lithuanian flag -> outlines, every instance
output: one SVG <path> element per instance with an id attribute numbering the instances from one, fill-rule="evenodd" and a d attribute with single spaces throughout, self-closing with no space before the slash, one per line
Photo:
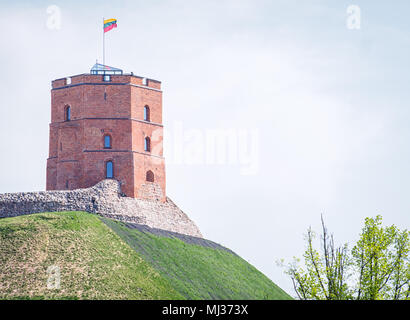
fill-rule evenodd
<path id="1" fill-rule="evenodd" d="M 104 20 L 104 33 L 109 31 L 112 30 L 112 29 L 117 27 L 117 20 L 115 19 L 106 19 L 108 20 Z"/>

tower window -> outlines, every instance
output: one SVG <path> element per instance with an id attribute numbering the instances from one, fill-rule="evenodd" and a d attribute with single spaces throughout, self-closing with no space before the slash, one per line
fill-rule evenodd
<path id="1" fill-rule="evenodd" d="M 103 77 L 103 81 L 107 82 L 111 81 L 111 75 L 104 75 Z"/>
<path id="2" fill-rule="evenodd" d="M 71 110 L 70 106 L 66 106 L 65 111 L 65 121 L 70 121 L 71 119 Z"/>
<path id="3" fill-rule="evenodd" d="M 146 181 L 149 182 L 154 182 L 154 175 L 152 171 L 150 170 L 146 172 Z"/>
<path id="4" fill-rule="evenodd" d="M 144 150 L 148 152 L 152 151 L 151 150 L 150 139 L 149 137 L 146 137 L 144 141 Z"/>
<path id="5" fill-rule="evenodd" d="M 112 179 L 114 177 L 113 174 L 113 162 L 111 161 L 107 161 L 106 164 L 106 178 L 108 179 Z"/>
<path id="6" fill-rule="evenodd" d="M 144 108 L 144 120 L 146 121 L 150 121 L 150 110 L 147 104 Z"/>
<path id="7" fill-rule="evenodd" d="M 112 148 L 111 137 L 110 135 L 105 135 L 104 138 L 104 148 L 106 149 L 110 149 Z"/>

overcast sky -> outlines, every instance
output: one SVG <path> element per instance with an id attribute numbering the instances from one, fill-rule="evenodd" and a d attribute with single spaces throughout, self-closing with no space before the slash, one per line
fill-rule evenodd
<path id="1" fill-rule="evenodd" d="M 143 1 L 100 1 L 0 1 L 3 27 L 0 32 L 1 51 L 0 104 L 0 193 L 45 190 L 50 114 L 50 82 L 54 79 L 88 72 L 97 59 L 102 62 L 102 18 L 118 18 L 118 28 L 106 33 L 106 64 L 143 76 L 162 81 L 168 194 L 197 224 L 205 237 L 229 247 L 270 277 L 274 282 L 293 295 L 291 282 L 275 264 L 276 259 L 290 260 L 294 256 L 301 256 L 304 248 L 303 234 L 310 225 L 319 232 L 321 213 L 338 242 L 355 242 L 366 217 L 381 214 L 386 224 L 408 229 L 410 218 L 410 129 L 409 90 L 410 50 L 409 1 L 331 0 Z M 213 148 L 207 139 L 215 130 L 227 130 L 230 138 L 225 146 Z M 350 5 L 359 6 L 361 12 L 360 29 L 350 29 L 358 24 L 347 11 Z M 220 162 L 212 161 L 214 155 Z"/>

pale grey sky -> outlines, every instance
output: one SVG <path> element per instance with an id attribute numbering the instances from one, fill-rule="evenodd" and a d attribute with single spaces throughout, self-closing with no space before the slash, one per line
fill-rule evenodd
<path id="1" fill-rule="evenodd" d="M 310 225 L 319 232 L 321 212 L 338 241 L 352 243 L 357 237 L 365 217 L 382 213 L 385 223 L 405 228 L 409 226 L 410 153 L 408 148 L 410 141 L 409 81 L 410 31 L 408 17 L 409 1 L 332 0 L 226 1 L 21 1 L 17 4 L 0 0 L 3 27 L 0 33 L 1 50 L 0 105 L 0 192 L 44 190 L 50 114 L 50 83 L 53 79 L 88 72 L 97 59 L 102 62 L 102 17 L 118 19 L 118 28 L 106 34 L 106 64 L 162 81 L 166 132 L 167 190 L 169 195 L 198 225 L 205 237 L 229 247 L 258 268 L 292 295 L 291 282 L 275 264 L 276 259 L 301 256 L 304 247 L 303 234 Z M 225 164 L 195 163 L 190 157 L 196 149 L 205 160 L 208 152 L 201 140 L 212 129 L 230 129 L 239 137 L 242 131 L 249 138 L 243 156 Z M 353 30 L 347 27 L 347 7 L 357 4 L 361 10 L 361 28 Z M 50 5 L 57 5 L 61 12 L 60 29 L 50 29 L 48 9 Z M 253 174 L 243 175 L 244 162 L 249 154 L 257 169 Z M 184 152 L 178 155 L 177 143 L 182 143 Z M 181 130 L 184 141 L 177 141 Z"/>

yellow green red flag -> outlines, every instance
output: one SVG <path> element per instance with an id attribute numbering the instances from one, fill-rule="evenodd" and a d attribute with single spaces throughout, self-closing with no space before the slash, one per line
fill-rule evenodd
<path id="1" fill-rule="evenodd" d="M 109 31 L 113 29 L 113 28 L 117 28 L 117 20 L 115 19 L 106 19 L 108 20 L 104 20 L 104 33 Z"/>

